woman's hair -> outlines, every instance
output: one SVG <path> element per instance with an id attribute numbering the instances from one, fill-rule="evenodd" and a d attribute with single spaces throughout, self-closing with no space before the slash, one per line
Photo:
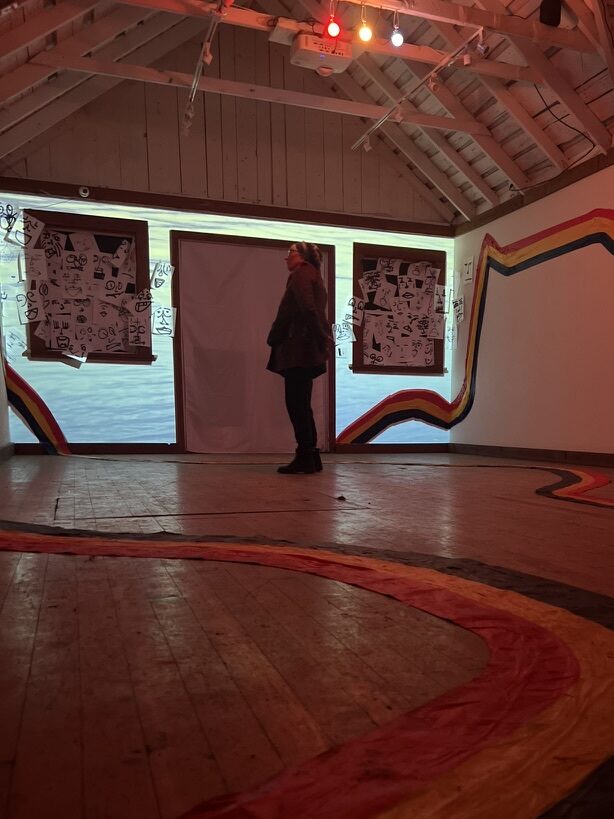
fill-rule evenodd
<path id="1" fill-rule="evenodd" d="M 312 265 L 318 270 L 320 269 L 322 258 L 322 253 L 316 244 L 305 242 L 295 242 L 294 246 L 301 257 L 307 262 Z"/>

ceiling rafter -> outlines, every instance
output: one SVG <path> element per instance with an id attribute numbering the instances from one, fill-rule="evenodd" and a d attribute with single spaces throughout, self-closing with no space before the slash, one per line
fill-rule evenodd
<path id="1" fill-rule="evenodd" d="M 446 198 L 467 219 L 474 218 L 469 214 L 475 214 L 475 207 L 455 186 L 451 184 L 448 178 L 415 144 L 396 124 L 382 127 L 381 131 L 402 155 L 412 163 Z M 363 103 L 373 103 L 372 99 L 353 78 L 346 74 L 338 74 L 329 80 L 321 80 L 331 88 L 338 87 L 349 99 Z M 278 0 L 259 0 L 260 6 L 268 11 L 279 12 L 285 8 Z"/>
<path id="2" fill-rule="evenodd" d="M 480 27 L 505 35 L 532 42 L 539 42 L 545 47 L 553 46 L 591 53 L 595 50 L 594 46 L 581 32 L 569 29 L 550 27 L 535 20 L 512 16 L 503 6 L 503 11 L 466 6 L 442 0 L 412 0 L 408 2 L 401 0 L 378 0 L 377 7 L 385 10 L 396 11 L 401 15 L 412 16 L 428 20 L 450 23 L 454 25 Z M 342 0 L 342 2 L 361 5 L 363 0 Z"/>
<path id="3" fill-rule="evenodd" d="M 563 5 L 567 7 L 576 18 L 578 27 L 594 46 L 597 51 L 601 51 L 601 44 L 598 33 L 596 28 L 595 19 L 592 12 L 587 6 L 583 0 L 564 0 Z"/>
<path id="4" fill-rule="evenodd" d="M 607 153 L 612 143 L 612 138 L 608 130 L 576 92 L 569 84 L 559 69 L 552 64 L 538 45 L 518 38 L 511 35 L 506 35 L 510 41 L 520 52 L 527 61 L 541 75 L 541 82 L 549 86 L 569 112 L 575 116 L 581 125 L 602 152 Z M 499 0 L 476 0 L 482 8 L 504 14 L 507 8 Z"/>
<path id="5" fill-rule="evenodd" d="M 27 47 L 39 39 L 47 36 L 63 26 L 72 22 L 82 17 L 98 5 L 101 0 L 63 0 L 56 5 L 46 8 L 29 18 L 21 25 L 8 31 L 0 36 L 0 57 L 8 57 Z"/>
<path id="6" fill-rule="evenodd" d="M 450 197 L 450 190 L 457 190 L 447 176 L 423 153 L 423 161 L 428 160 L 427 171 L 420 167 L 416 153 L 421 151 L 411 138 L 403 132 L 402 128 L 392 124 L 385 126 L 385 132 L 389 140 L 393 142 L 392 135 L 399 129 L 403 134 L 403 139 L 399 139 L 394 143 L 430 180 L 465 216 L 467 211 L 467 199 L 462 193 L 461 208 L 456 200 Z M 358 61 L 361 66 L 388 96 L 395 103 L 401 96 L 401 92 L 367 54 L 362 54 Z M 443 135 L 439 135 L 438 143 L 444 142 L 445 146 L 437 145 L 457 168 L 459 163 L 463 166 L 462 170 L 466 177 L 471 181 L 478 176 L 471 167 L 445 139 Z M 326 8 L 316 0 L 297 0 L 315 19 L 326 19 Z M 478 190 L 490 203 L 495 198 L 494 204 L 499 203 L 496 195 L 483 179 L 476 186 Z M 359 84 L 354 82 L 354 91 L 358 88 L 366 94 Z M 364 59 L 365 65 L 361 64 Z M 433 177 L 437 178 L 438 184 Z"/>
<path id="7" fill-rule="evenodd" d="M 609 8 L 605 0 L 594 0 L 593 6 L 594 14 L 594 19 L 601 53 L 607 65 L 611 80 L 614 81 L 614 36 L 613 31 L 614 13 L 609 13 Z"/>
<path id="8" fill-rule="evenodd" d="M 380 129 L 405 157 L 409 159 L 454 206 L 468 220 L 472 219 L 476 213 L 475 207 L 451 181 L 414 142 L 398 125 L 385 124 Z M 347 73 L 341 73 L 325 81 L 338 87 L 351 99 L 359 101 L 370 100 L 369 94 Z"/>
<path id="9" fill-rule="evenodd" d="M 120 35 L 125 35 L 135 26 L 155 15 L 156 11 L 120 6 L 92 24 L 82 29 L 75 35 L 62 41 L 61 45 L 55 47 L 51 52 L 65 57 L 78 56 L 98 52 Z M 0 99 L 8 103 L 40 84 L 54 73 L 53 69 L 46 66 L 36 65 L 30 61 L 0 77 Z M 0 112 L 0 130 L 35 112 L 36 100 L 30 96 L 7 110 L 11 113 Z M 17 116 L 17 108 L 23 109 L 21 115 Z M 170 15 L 169 20 L 174 22 Z"/>
<path id="10" fill-rule="evenodd" d="M 497 165 L 516 187 L 522 189 L 530 185 L 530 181 L 518 166 L 489 133 L 480 135 L 474 135 L 473 139 L 487 156 Z M 447 111 L 454 117 L 469 117 L 473 116 L 447 87 L 442 81 L 438 87 L 429 89 L 430 92 Z M 315 18 L 326 19 L 326 9 L 316 0 L 298 0 Z M 406 66 L 418 80 L 423 80 L 429 72 L 422 64 Z"/>
<path id="11" fill-rule="evenodd" d="M 500 201 L 497 195 L 477 172 L 447 140 L 443 135 L 431 129 L 422 127 L 422 131 L 436 148 L 457 168 L 491 205 L 497 205 Z M 364 54 L 357 60 L 358 65 L 370 78 L 382 93 L 386 94 L 391 103 L 396 102 L 400 94 L 400 90 L 388 76 L 379 67 L 370 55 Z M 412 111 L 419 110 L 407 99 L 401 107 L 402 114 L 407 110 Z M 403 122 L 407 122 L 404 116 Z"/>
<path id="12" fill-rule="evenodd" d="M 397 49 L 389 43 L 374 39 L 368 45 L 356 40 L 352 43 L 356 56 L 365 51 L 414 61 L 434 66 L 439 64 L 448 54 L 428 46 L 405 44 Z M 530 66 L 522 66 L 474 57 L 470 65 L 465 66 L 461 61 L 455 68 L 489 76 L 496 76 L 509 81 L 523 81 L 532 82 L 539 77 Z M 122 0 L 124 4 L 153 8 L 177 14 L 199 17 L 207 17 L 218 8 L 216 2 L 207 2 L 197 3 L 193 0 Z M 282 15 L 263 14 L 249 9 L 230 6 L 224 13 L 221 23 L 270 32 L 274 23 L 273 16 L 286 16 Z M 313 27 L 310 23 L 301 23 L 288 17 L 288 22 L 296 32 L 317 33 L 323 30 L 323 25 Z"/>
<path id="13" fill-rule="evenodd" d="M 504 84 L 495 78 L 480 77 L 480 80 L 491 93 L 516 120 L 523 130 L 529 134 L 536 144 L 559 171 L 566 169 L 568 164 L 563 153 Z M 433 21 L 432 25 L 440 35 L 444 37 L 452 48 L 457 48 L 463 40 L 467 31 L 458 31 L 451 25 Z"/>
<path id="14" fill-rule="evenodd" d="M 475 207 L 449 180 L 446 176 L 414 143 L 397 125 L 384 125 L 380 130 L 393 144 L 403 157 L 411 162 L 446 198 L 467 219 L 471 219 L 476 212 Z M 329 80 L 321 80 L 330 87 L 335 86 L 343 91 L 349 99 L 364 103 L 372 103 L 371 98 L 352 77 L 345 74 L 338 74 Z M 259 5 L 268 11 L 279 14 L 285 7 L 277 0 L 259 0 Z M 439 201 L 432 191 L 420 181 L 416 175 L 412 174 L 413 178 L 418 182 L 422 189 L 421 195 L 436 207 L 435 202 Z M 387 148 L 394 159 L 393 163 L 398 169 L 398 162 L 404 162 L 392 149 Z M 447 211 L 454 218 L 453 212 L 446 206 Z M 382 140 L 382 144 L 387 144 Z"/>
<path id="15" fill-rule="evenodd" d="M 65 73 L 35 91 L 27 99 L 43 92 L 48 103 L 38 116 L 34 116 L 5 132 L 0 138 L 0 157 L 18 154 L 35 134 L 39 136 L 123 81 L 117 77 L 94 77 L 85 81 L 69 73 Z M 150 18 L 143 25 L 99 51 L 99 55 L 111 58 L 130 54 L 132 60 L 144 64 L 152 62 L 205 30 L 206 22 L 188 18 L 179 22 L 171 15 L 157 14 L 152 20 L 150 12 Z M 447 203 L 441 201 L 436 194 L 417 178 L 411 169 L 405 165 L 383 139 L 379 137 L 373 141 L 373 149 L 390 163 L 397 173 L 405 179 L 415 192 L 431 205 L 447 224 L 454 219 L 454 212 Z M 69 52 L 76 53 L 76 43 L 72 39 L 63 43 Z M 49 102 L 49 86 L 55 98 Z M 49 66 L 37 66 L 44 71 Z"/>
<path id="16" fill-rule="evenodd" d="M 336 113 L 368 119 L 377 120 L 389 111 L 387 107 L 374 104 L 359 103 L 352 101 L 242 82 L 205 77 L 198 82 L 198 89 L 207 92 Z M 94 75 L 110 76 L 168 86 L 191 87 L 194 76 L 185 73 L 129 64 L 122 61 L 116 62 L 92 58 L 66 57 L 51 51 L 42 52 L 32 59 L 32 63 L 49 67 L 53 69 L 74 71 Z M 450 117 L 430 115 L 417 111 L 406 115 L 406 121 L 419 126 L 445 130 L 454 130 L 471 133 L 486 131 L 486 127 L 472 120 L 462 121 Z"/>
<path id="17" fill-rule="evenodd" d="M 35 136 L 47 130 L 123 81 L 118 78 L 96 77 L 84 80 L 82 76 L 76 77 L 64 74 L 37 90 L 31 96 L 50 89 L 56 89 L 56 98 L 38 112 L 8 130 L 0 136 L 0 157 L 6 156 L 19 148 Z M 174 15 L 156 15 L 106 47 L 108 56 L 114 52 L 123 56 L 129 55 L 135 63 L 148 64 L 204 31 L 207 22 L 190 18 L 178 21 Z"/>
<path id="18" fill-rule="evenodd" d="M 553 28 L 534 21 L 508 15 L 506 10 L 502 12 L 494 12 L 470 6 L 464 6 L 442 0 L 411 0 L 410 4 L 401 0 L 382 0 L 376 4 L 378 8 L 396 10 L 401 14 L 411 15 L 425 19 L 435 19 L 453 24 L 487 28 L 505 35 L 513 35 L 531 42 L 541 42 L 545 46 L 555 46 L 589 53 L 595 50 L 593 44 L 580 32 L 574 30 Z M 121 0 L 136 5 L 148 6 L 185 15 L 199 15 L 210 6 L 215 6 L 214 2 L 204 3 L 199 0 Z M 362 4 L 362 0 L 343 0 L 344 3 Z M 232 14 L 233 9 L 229 9 L 227 13 Z"/>

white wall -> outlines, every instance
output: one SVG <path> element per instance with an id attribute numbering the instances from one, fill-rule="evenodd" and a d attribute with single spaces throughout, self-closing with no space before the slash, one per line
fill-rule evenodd
<path id="1" fill-rule="evenodd" d="M 614 335 L 611 322 L 614 305 L 614 258 L 600 245 L 578 250 L 507 277 L 491 269 L 481 337 L 474 406 L 465 420 L 452 430 L 451 441 L 457 443 L 614 453 Z M 614 167 L 609 168 L 455 240 L 455 269 L 459 270 L 465 258 L 474 255 L 476 264 L 484 235 L 489 232 L 501 246 L 525 239 L 535 233 L 598 208 L 614 208 Z M 456 395 L 462 381 L 473 285 L 465 285 L 466 319 L 460 326 L 458 349 L 455 358 L 452 396 Z"/>

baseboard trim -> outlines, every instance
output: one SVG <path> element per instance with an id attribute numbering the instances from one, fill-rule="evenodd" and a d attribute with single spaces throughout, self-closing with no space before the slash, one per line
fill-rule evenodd
<path id="1" fill-rule="evenodd" d="M 70 453 L 78 455 L 108 455 L 131 454 L 176 454 L 185 452 L 176 444 L 163 444 L 145 443 L 141 444 L 101 443 L 69 443 Z M 14 455 L 43 455 L 47 453 L 41 444 L 29 443 L 15 443 L 14 448 Z"/>
<path id="2" fill-rule="evenodd" d="M 446 453 L 449 452 L 449 444 L 336 444 L 329 450 L 333 453 L 353 453 L 374 454 L 378 453 L 382 454 L 430 452 Z"/>
<path id="3" fill-rule="evenodd" d="M 452 444 L 448 446 L 450 454 L 460 454 L 537 461 L 544 461 L 584 465 L 590 465 L 606 467 L 614 467 L 614 453 L 600 453 L 590 452 L 511 447 L 465 444 Z"/>
<path id="4" fill-rule="evenodd" d="M 614 468 L 614 453 L 602 453 L 499 446 L 450 443 L 450 444 L 337 444 L 329 451 L 340 454 L 446 453 L 521 460 L 554 462 L 581 465 L 589 465 Z M 187 454 L 178 444 L 114 444 L 106 443 L 90 444 L 69 444 L 72 455 L 135 455 L 156 454 L 160 455 Z M 15 443 L 0 448 L 0 462 L 16 455 L 46 455 L 43 445 L 31 443 Z"/>

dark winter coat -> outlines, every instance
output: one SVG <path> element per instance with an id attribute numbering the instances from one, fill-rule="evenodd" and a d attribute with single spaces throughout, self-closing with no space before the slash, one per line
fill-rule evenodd
<path id="1" fill-rule="evenodd" d="M 319 271 L 307 262 L 303 262 L 291 272 L 274 321 L 266 342 L 272 347 L 267 369 L 282 374 L 285 370 L 296 367 L 311 369 L 314 377 L 325 372 L 332 341 L 326 313 L 327 294 Z"/>

